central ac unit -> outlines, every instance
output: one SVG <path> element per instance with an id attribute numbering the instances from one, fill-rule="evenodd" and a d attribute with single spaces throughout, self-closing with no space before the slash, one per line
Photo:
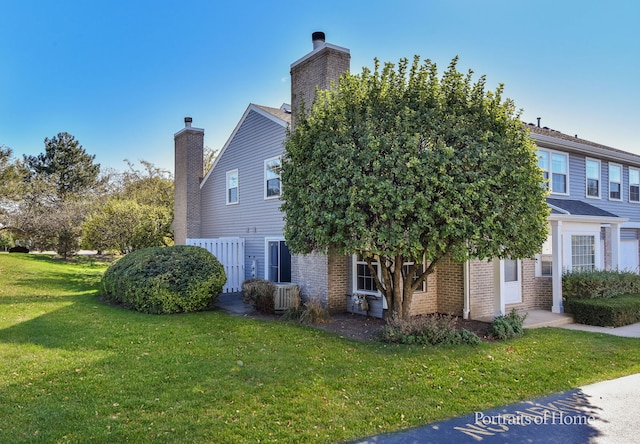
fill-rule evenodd
<path id="1" fill-rule="evenodd" d="M 298 287 L 296 284 L 284 283 L 276 284 L 276 290 L 274 304 L 274 308 L 276 312 L 280 312 L 292 307 L 293 306 L 298 295 Z"/>

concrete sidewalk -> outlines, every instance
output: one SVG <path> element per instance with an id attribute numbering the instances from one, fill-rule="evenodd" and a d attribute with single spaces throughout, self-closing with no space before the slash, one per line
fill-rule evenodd
<path id="1" fill-rule="evenodd" d="M 640 323 L 637 323 L 625 326 L 619 327 L 604 327 L 592 326 L 574 323 L 570 324 L 562 325 L 561 328 L 573 330 L 579 330 L 592 332 L 609 334 L 618 336 L 640 338 Z"/>
<path id="2" fill-rule="evenodd" d="M 517 442 L 579 444 L 587 443 L 604 444 L 624 444 L 637 442 L 640 434 L 638 400 L 640 396 L 640 373 L 620 378 L 584 386 L 574 390 L 486 411 L 480 411 L 461 417 L 395 433 L 374 436 L 354 441 L 359 444 L 378 444 L 441 443 L 447 442 L 464 443 L 513 443 Z"/>

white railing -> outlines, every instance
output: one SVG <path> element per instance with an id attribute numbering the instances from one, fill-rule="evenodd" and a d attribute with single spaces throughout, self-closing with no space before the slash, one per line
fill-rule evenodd
<path id="1" fill-rule="evenodd" d="M 208 239 L 187 239 L 186 244 L 204 248 L 211 253 L 220 261 L 224 268 L 228 280 L 223 288 L 223 293 L 237 292 L 241 292 L 241 285 L 245 278 L 244 255 L 245 242 L 243 238 L 212 238 Z"/>

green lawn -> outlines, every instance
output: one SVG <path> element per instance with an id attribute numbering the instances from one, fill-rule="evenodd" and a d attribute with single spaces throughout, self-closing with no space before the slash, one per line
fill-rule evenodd
<path id="1" fill-rule="evenodd" d="M 244 319 L 219 312 L 166 316 L 144 315 L 101 304 L 97 298 L 99 278 L 106 265 L 91 262 L 67 263 L 42 256 L 0 254 L 0 443 L 39 442 L 191 442 L 334 442 L 415 426 L 482 409 L 598 381 L 640 372 L 640 340 L 558 329 L 529 330 L 523 339 L 474 347 L 440 348 L 361 343 L 295 324 Z"/>

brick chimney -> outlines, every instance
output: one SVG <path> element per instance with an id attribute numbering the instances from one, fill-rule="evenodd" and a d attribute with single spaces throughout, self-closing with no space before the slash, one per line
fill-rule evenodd
<path id="1" fill-rule="evenodd" d="M 337 81 L 342 74 L 350 70 L 350 53 L 349 49 L 326 43 L 324 32 L 313 32 L 312 37 L 313 51 L 291 64 L 291 95 L 292 117 L 292 129 L 294 125 L 296 113 L 300 111 L 303 103 L 305 110 L 309 110 L 315 98 L 316 86 L 320 89 L 329 89 L 332 81 Z"/>
<path id="2" fill-rule="evenodd" d="M 185 127 L 174 135 L 175 156 L 174 185 L 174 219 L 173 226 L 175 245 L 184 245 L 187 238 L 200 238 L 200 184 L 203 175 L 204 129 L 192 127 L 192 117 L 184 117 Z"/>

